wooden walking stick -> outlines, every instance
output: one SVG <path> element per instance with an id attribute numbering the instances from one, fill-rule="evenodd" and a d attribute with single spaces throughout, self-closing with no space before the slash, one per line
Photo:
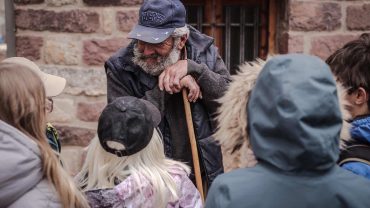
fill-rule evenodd
<path id="1" fill-rule="evenodd" d="M 202 201 L 204 202 L 204 197 L 202 181 L 201 173 L 200 168 L 198 152 L 196 140 L 194 130 L 192 118 L 191 109 L 190 104 L 187 97 L 187 90 L 184 88 L 182 91 L 183 98 L 185 110 L 186 119 L 187 123 L 188 131 L 191 147 L 193 161 L 194 171 L 195 175 L 196 185 L 200 193 Z"/>

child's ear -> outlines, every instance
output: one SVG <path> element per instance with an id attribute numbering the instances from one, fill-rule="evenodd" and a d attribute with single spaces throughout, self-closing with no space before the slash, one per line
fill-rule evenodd
<path id="1" fill-rule="evenodd" d="M 369 98 L 369 95 L 363 87 L 359 87 L 356 91 L 357 94 L 356 95 L 355 104 L 360 105 L 360 104 L 364 104 L 365 103 L 366 105 Z"/>

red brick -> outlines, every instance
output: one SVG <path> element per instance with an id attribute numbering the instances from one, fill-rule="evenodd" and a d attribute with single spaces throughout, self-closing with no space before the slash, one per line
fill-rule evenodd
<path id="1" fill-rule="evenodd" d="M 122 47 L 126 47 L 128 44 L 130 40 L 122 38 L 113 38 L 115 39 L 101 40 L 95 40 L 97 39 L 85 41 L 83 43 L 83 58 L 84 62 L 88 65 L 103 65 L 106 60 L 115 52 L 120 48 Z"/>
<path id="2" fill-rule="evenodd" d="M 103 109 L 106 105 L 106 102 L 99 102 L 93 103 L 79 102 L 77 108 L 77 116 L 80 120 L 90 122 L 94 122 L 98 121 L 100 115 Z"/>
<path id="3" fill-rule="evenodd" d="M 354 35 L 333 35 L 331 36 L 326 36 L 316 37 L 312 39 L 311 45 L 311 49 L 310 53 L 314 55 L 318 56 L 324 60 L 328 57 L 334 52 L 348 42 L 358 37 Z"/>
<path id="4" fill-rule="evenodd" d="M 43 45 L 43 39 L 42 37 L 28 36 L 18 36 L 16 39 L 16 50 L 17 56 L 25 57 L 31 60 L 39 60 L 41 56 L 41 48 Z"/>
<path id="5" fill-rule="evenodd" d="M 116 19 L 117 24 L 117 28 L 122 31 L 127 32 L 131 30 L 138 22 L 138 10 L 131 10 L 129 11 L 123 11 L 117 12 Z"/>
<path id="6" fill-rule="evenodd" d="M 283 33 L 278 42 L 279 44 L 279 53 L 284 53 L 282 54 L 289 53 L 303 53 L 304 51 L 304 45 L 303 36 L 301 35 L 291 35 L 288 33 Z"/>
<path id="7" fill-rule="evenodd" d="M 89 33 L 96 32 L 99 27 L 99 17 L 98 13 L 94 12 L 81 10 L 77 10 L 58 12 L 51 11 L 45 10 L 35 10 L 31 9 L 25 10 L 18 9 L 15 13 L 16 21 L 16 26 L 21 29 L 31 30 L 38 31 L 44 31 L 46 30 L 56 32 L 64 32 L 85 33 Z"/>
<path id="8" fill-rule="evenodd" d="M 289 22 L 289 26 L 291 30 L 300 31 L 331 31 L 340 28 L 341 23 L 340 20 L 342 15 L 341 12 L 341 6 L 337 3 L 328 3 L 306 2 L 292 2 L 290 6 Z"/>
<path id="9" fill-rule="evenodd" d="M 19 4 L 40 4 L 44 2 L 44 0 L 14 0 L 14 3 Z"/>
<path id="10" fill-rule="evenodd" d="M 108 6 L 112 5 L 115 6 L 128 6 L 141 5 L 143 1 L 144 0 L 83 0 L 84 3 L 89 6 Z"/>
<path id="11" fill-rule="evenodd" d="M 350 30 L 370 30 L 370 4 L 365 4 L 361 5 L 357 5 L 349 6 L 347 8 L 347 15 L 346 20 L 347 28 Z"/>
<path id="12" fill-rule="evenodd" d="M 96 131 L 91 129 L 67 126 L 58 125 L 54 125 L 58 132 L 59 138 L 62 145 L 85 146 L 87 146 L 94 137 L 96 133 Z"/>

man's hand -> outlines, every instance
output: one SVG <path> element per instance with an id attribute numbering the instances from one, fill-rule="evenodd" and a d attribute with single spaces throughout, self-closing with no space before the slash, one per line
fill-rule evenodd
<path id="1" fill-rule="evenodd" d="M 180 80 L 181 88 L 186 88 L 189 90 L 188 99 L 189 102 L 196 102 L 198 98 L 202 98 L 202 94 L 199 86 L 195 80 L 191 75 L 188 75 L 186 76 Z"/>
<path id="2" fill-rule="evenodd" d="M 187 60 L 179 60 L 179 61 L 165 69 L 160 75 L 159 78 L 158 83 L 160 90 L 161 90 L 165 89 L 168 93 L 173 94 L 171 93 L 179 92 L 181 88 L 180 80 L 187 75 L 187 69 L 188 65 Z"/>

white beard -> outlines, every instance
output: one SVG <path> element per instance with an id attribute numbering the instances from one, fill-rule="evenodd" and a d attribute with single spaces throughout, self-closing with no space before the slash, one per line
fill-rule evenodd
<path id="1" fill-rule="evenodd" d="M 174 41 L 174 46 L 167 57 L 163 57 L 159 55 L 154 55 L 154 56 L 157 60 L 158 61 L 154 64 L 149 64 L 145 61 L 145 57 L 142 52 L 140 52 L 137 46 L 137 44 L 134 45 L 134 55 L 132 59 L 133 63 L 139 66 L 147 73 L 151 75 L 156 76 L 160 75 L 166 68 L 174 64 L 179 60 L 181 51 L 176 47 L 180 41 L 180 39 Z"/>

